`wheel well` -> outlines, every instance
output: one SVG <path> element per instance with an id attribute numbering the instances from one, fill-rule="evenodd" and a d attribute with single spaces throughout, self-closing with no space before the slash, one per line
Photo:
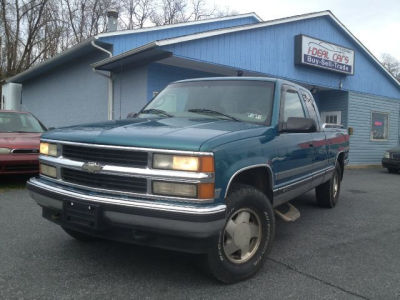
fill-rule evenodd
<path id="1" fill-rule="evenodd" d="M 272 182 L 272 175 L 267 167 L 256 167 L 251 169 L 245 170 L 236 175 L 233 179 L 228 188 L 228 194 L 232 188 L 236 184 L 244 184 L 252 186 L 256 188 L 265 194 L 269 198 L 272 204 L 273 199 Z"/>
<path id="2" fill-rule="evenodd" d="M 345 153 L 341 152 L 343 153 L 340 153 L 337 160 L 341 168 L 341 180 L 343 177 L 344 171 L 344 167 Z"/>

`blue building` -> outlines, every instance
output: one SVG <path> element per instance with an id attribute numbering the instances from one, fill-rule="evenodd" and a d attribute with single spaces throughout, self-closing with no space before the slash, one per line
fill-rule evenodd
<path id="1" fill-rule="evenodd" d="M 337 123 L 354 129 L 351 139 L 350 164 L 379 164 L 384 151 L 398 144 L 400 136 L 400 84 L 341 22 L 329 10 L 264 22 L 254 13 L 143 29 L 109 32 L 94 37 L 37 66 L 8 79 L 8 83 L 22 83 L 21 105 L 23 110 L 31 111 L 50 127 L 64 126 L 80 123 L 125 118 L 129 112 L 137 111 L 170 82 L 188 78 L 215 76 L 236 76 L 239 72 L 246 76 L 271 76 L 291 80 L 311 90 L 315 97 L 324 122 Z"/>

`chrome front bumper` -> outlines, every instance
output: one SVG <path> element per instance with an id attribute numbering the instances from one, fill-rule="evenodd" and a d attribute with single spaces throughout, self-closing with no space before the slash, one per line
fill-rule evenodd
<path id="1" fill-rule="evenodd" d="M 167 204 L 123 198 L 116 198 L 112 196 L 89 194 L 64 189 L 39 178 L 33 178 L 28 181 L 27 186 L 31 196 L 43 209 L 43 216 L 48 219 L 62 226 L 67 227 L 96 236 L 108 239 L 115 239 L 135 243 L 132 233 L 137 231 L 165 236 L 195 239 L 208 239 L 217 236 L 224 225 L 226 206 L 222 204 L 201 206 L 177 204 Z M 64 216 L 65 204 L 78 203 L 86 205 L 95 205 L 101 209 L 100 226 L 96 228 L 83 227 L 68 223 Z M 122 238 L 117 238 L 119 231 L 130 230 L 131 234 Z M 180 247 L 180 243 L 175 241 L 172 249 L 186 251 Z M 170 246 L 157 245 L 151 245 L 166 248 L 171 248 Z"/>

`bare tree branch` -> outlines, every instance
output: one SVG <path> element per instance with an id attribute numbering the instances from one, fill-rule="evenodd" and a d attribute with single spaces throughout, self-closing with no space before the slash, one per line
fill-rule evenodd
<path id="1" fill-rule="evenodd" d="M 146 26 L 171 24 L 193 20 L 198 20 L 209 17 L 226 14 L 213 7 L 209 7 L 207 0 L 0 0 L 0 80 L 14 75 L 21 72 L 37 63 L 52 57 L 64 50 L 88 38 L 106 30 L 107 19 L 106 14 L 108 9 L 113 8 L 119 10 L 119 19 L 120 29 L 129 29 L 142 28 Z"/>

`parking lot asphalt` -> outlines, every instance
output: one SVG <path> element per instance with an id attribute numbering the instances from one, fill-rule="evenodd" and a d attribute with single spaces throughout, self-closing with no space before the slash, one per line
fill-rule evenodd
<path id="1" fill-rule="evenodd" d="M 316 206 L 313 191 L 292 201 L 301 213 L 301 218 L 292 224 L 278 221 L 274 247 L 261 271 L 254 278 L 232 285 L 223 285 L 203 273 L 197 263 L 199 256 L 106 241 L 98 241 L 90 243 L 81 243 L 72 239 L 57 226 L 43 219 L 39 208 L 23 188 L 2 189 L 0 184 L 0 299 L 81 299 L 102 298 L 213 299 L 400 299 L 400 174 L 390 174 L 382 169 L 346 170 L 338 206 L 333 209 L 323 209 Z"/>

